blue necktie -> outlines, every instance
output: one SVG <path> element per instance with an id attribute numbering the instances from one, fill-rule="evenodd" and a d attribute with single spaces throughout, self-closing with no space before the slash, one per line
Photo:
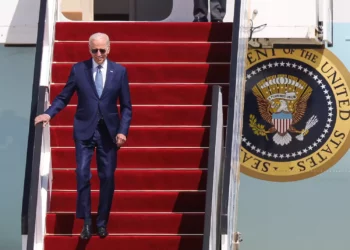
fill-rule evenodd
<path id="1" fill-rule="evenodd" d="M 99 97 L 101 97 L 101 96 L 103 89 L 103 81 L 101 69 L 102 67 L 103 66 L 99 65 L 98 64 L 97 69 L 95 80 L 96 89 Z"/>

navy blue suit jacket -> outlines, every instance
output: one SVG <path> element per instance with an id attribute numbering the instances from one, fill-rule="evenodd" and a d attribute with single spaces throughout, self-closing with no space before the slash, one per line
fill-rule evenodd
<path id="1" fill-rule="evenodd" d="M 132 116 L 132 108 L 129 87 L 128 77 L 126 68 L 114 62 L 107 60 L 107 67 L 105 85 L 100 99 L 98 96 L 93 78 L 92 69 L 92 59 L 84 61 L 73 65 L 67 82 L 60 94 L 56 97 L 49 108 L 44 112 L 53 118 L 59 112 L 69 103 L 72 96 L 76 91 L 78 98 L 78 102 L 74 120 L 73 138 L 77 140 L 86 140 L 92 137 L 100 118 L 99 111 L 102 116 L 114 143 L 117 134 L 120 133 L 127 137 Z M 121 117 L 118 113 L 117 104 L 118 97 L 120 102 L 120 109 Z"/>

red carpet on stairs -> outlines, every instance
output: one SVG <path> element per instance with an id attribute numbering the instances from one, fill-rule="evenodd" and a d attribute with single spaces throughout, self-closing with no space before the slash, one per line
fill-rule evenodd
<path id="1" fill-rule="evenodd" d="M 116 61 L 125 63 L 130 62 L 148 63 L 151 62 L 168 62 L 170 57 L 172 62 L 192 62 L 196 63 L 201 62 L 228 62 L 231 54 L 226 52 L 230 50 L 230 43 L 223 44 L 209 43 L 189 43 L 185 44 L 181 43 L 165 43 L 161 44 L 157 43 L 146 43 L 141 46 L 137 43 L 123 42 L 112 42 L 111 45 L 113 49 L 109 55 L 109 59 Z M 82 56 L 89 56 L 89 53 L 86 48 L 86 41 L 81 42 L 57 42 L 55 46 L 54 56 L 56 61 L 63 62 L 73 62 L 81 60 Z M 70 50 L 66 51 L 66 47 L 70 47 Z M 133 54 L 129 52 L 133 50 Z"/>
<path id="2" fill-rule="evenodd" d="M 203 106 L 156 106 L 152 107 L 153 112 L 148 112 L 150 108 L 149 106 L 135 106 L 133 110 L 133 126 L 176 126 L 174 125 L 182 126 L 209 126 L 210 124 L 211 108 L 207 106 L 201 105 Z M 52 120 L 51 125 L 58 126 L 68 126 L 72 124 L 74 119 L 75 110 L 75 106 L 68 106 Z M 226 108 L 224 108 L 224 113 L 226 119 Z M 182 117 L 182 119 L 178 119 L 178 117 Z"/>
<path id="3" fill-rule="evenodd" d="M 109 58 L 124 65 L 128 70 L 133 108 L 133 118 L 127 143 L 118 153 L 118 165 L 115 175 L 116 187 L 108 229 L 110 235 L 103 240 L 94 235 L 88 242 L 78 239 L 83 222 L 75 218 L 76 197 L 75 154 L 72 136 L 72 125 L 77 102 L 76 94 L 71 100 L 68 106 L 50 122 L 53 174 L 52 197 L 46 223 L 45 250 L 99 250 L 201 250 L 203 240 L 208 152 L 212 85 L 222 84 L 224 93 L 228 91 L 231 29 L 233 25 L 225 23 L 151 23 L 75 22 L 73 23 L 57 23 L 54 50 L 54 62 L 52 66 L 52 83 L 50 89 L 51 101 L 61 91 L 67 79 L 71 65 L 76 62 L 89 58 L 87 43 L 89 36 L 96 32 L 106 32 L 111 38 L 111 52 Z M 96 169 L 96 160 L 93 156 L 92 165 L 92 212 L 95 219 L 99 195 L 99 182 Z M 227 105 L 227 95 L 224 95 L 224 104 Z"/>
<path id="4" fill-rule="evenodd" d="M 194 169 L 207 168 L 208 148 L 141 148 L 143 149 L 126 147 L 118 152 L 118 169 Z M 75 169 L 75 159 L 74 150 L 71 148 L 64 148 L 56 147 L 52 149 L 52 164 L 55 169 Z M 97 167 L 95 158 L 93 156 L 91 169 L 96 169 Z"/>
<path id="5" fill-rule="evenodd" d="M 127 142 L 123 145 L 131 147 L 209 147 L 209 128 L 203 127 L 134 127 L 130 127 L 129 134 Z M 74 142 L 72 138 L 73 131 L 73 127 L 52 127 L 51 132 L 51 145 L 54 147 L 74 147 Z M 148 108 L 152 110 L 152 107 Z"/>
<path id="6" fill-rule="evenodd" d="M 114 197 L 114 202 L 111 209 L 115 212 L 187 212 L 204 212 L 205 196 L 205 192 L 181 191 L 176 191 L 168 190 L 166 191 L 152 192 L 136 191 L 132 192 L 128 191 L 118 191 Z M 74 192 L 57 191 L 55 194 L 55 198 L 51 204 L 51 212 L 58 212 L 63 211 L 72 213 L 76 211 L 71 204 L 76 202 L 76 193 Z M 92 204 L 93 212 L 97 212 L 98 200 L 99 195 L 98 192 L 92 192 Z"/>
<path id="7" fill-rule="evenodd" d="M 144 83 L 140 84 L 134 83 L 130 85 L 130 90 L 133 95 L 133 105 L 198 105 L 211 105 L 211 85 L 201 84 L 158 84 L 160 83 L 154 84 L 151 83 L 145 84 Z M 51 86 L 51 96 L 56 96 L 64 86 L 64 84 L 57 84 Z M 70 104 L 77 104 L 77 96 L 73 94 Z M 227 98 L 226 94 L 223 98 L 224 103 L 227 103 Z M 223 90 L 227 91 L 228 87 L 224 85 Z M 158 98 L 149 98 L 149 95 L 156 96 Z M 148 95 L 145 95 L 146 92 Z"/>
<path id="8" fill-rule="evenodd" d="M 130 82 L 139 83 L 196 83 L 200 82 L 205 83 L 227 83 L 229 80 L 229 64 L 193 64 L 189 67 L 188 63 L 167 64 L 161 63 L 157 64 L 141 63 L 120 63 L 127 68 Z M 66 81 L 73 63 L 54 63 L 52 69 L 52 82 L 64 82 Z M 153 88 L 153 86 L 149 86 L 149 88 Z"/>

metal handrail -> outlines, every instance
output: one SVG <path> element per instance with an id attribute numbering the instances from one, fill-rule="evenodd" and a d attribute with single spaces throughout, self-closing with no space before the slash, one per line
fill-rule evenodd
<path id="1" fill-rule="evenodd" d="M 227 126 L 225 151 L 224 170 L 223 199 L 222 210 L 222 234 L 227 234 L 227 243 L 224 250 L 238 249 L 238 245 L 241 240 L 237 231 L 237 213 L 239 184 L 240 166 L 241 133 L 243 124 L 242 123 L 244 103 L 245 87 L 245 61 L 248 43 L 248 32 L 246 20 L 247 11 L 246 9 L 248 0 L 235 0 L 234 9 L 234 14 L 232 38 L 230 72 L 229 95 L 228 107 Z"/>
<path id="2" fill-rule="evenodd" d="M 44 107 L 46 88 L 40 88 L 41 66 L 42 58 L 45 27 L 47 0 L 40 0 L 38 29 L 36 47 L 33 82 L 32 89 L 32 97 L 31 110 L 29 122 L 29 131 L 27 147 L 26 165 L 24 185 L 22 201 L 22 210 L 21 214 L 22 220 L 22 228 L 21 226 L 22 235 L 27 235 L 32 232 L 35 225 L 32 224 L 32 211 L 35 211 L 38 186 L 37 184 L 39 175 L 40 163 L 40 150 L 35 150 L 41 147 L 43 128 L 41 125 L 35 127 L 33 122 L 36 115 L 41 112 Z"/>
<path id="3" fill-rule="evenodd" d="M 212 97 L 210 133 L 210 137 L 208 161 L 207 181 L 206 194 L 205 216 L 203 244 L 202 250 L 217 250 L 221 249 L 221 228 L 220 224 L 221 210 L 222 177 L 223 167 L 223 134 L 223 112 L 222 89 L 219 85 L 213 86 Z"/>
<path id="4" fill-rule="evenodd" d="M 58 0 L 41 0 L 39 14 L 39 19 L 36 49 L 32 96 L 32 102 L 30 118 L 25 179 L 23 194 L 22 209 L 22 250 L 42 249 L 45 232 L 45 223 L 46 215 L 50 198 L 52 175 L 51 169 L 50 132 L 48 126 L 44 128 L 42 123 L 34 126 L 34 118 L 45 111 L 49 104 L 49 90 L 51 78 L 51 69 L 53 54 L 53 48 L 55 24 L 57 19 Z"/>

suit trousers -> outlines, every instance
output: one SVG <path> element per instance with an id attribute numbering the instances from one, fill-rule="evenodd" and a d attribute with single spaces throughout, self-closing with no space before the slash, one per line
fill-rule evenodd
<path id="1" fill-rule="evenodd" d="M 95 224 L 99 227 L 107 225 L 111 208 L 115 187 L 114 174 L 116 169 L 117 157 L 117 146 L 113 141 L 109 134 L 106 126 L 103 122 L 99 122 L 91 139 L 82 141 L 78 140 L 75 141 L 76 153 L 76 163 L 77 165 L 76 170 L 77 190 L 78 194 L 77 197 L 76 216 L 80 219 L 84 219 L 87 224 L 91 224 L 91 188 L 90 181 L 92 176 L 90 167 L 93 154 L 96 148 L 96 158 L 98 175 L 100 182 L 100 194 L 97 219 Z"/>
<path id="2" fill-rule="evenodd" d="M 222 21 L 225 16 L 226 12 L 226 0 L 210 0 L 211 20 L 220 20 Z M 203 17 L 207 17 L 208 13 L 208 0 L 194 0 L 194 6 L 193 15 L 196 17 L 202 18 Z"/>

